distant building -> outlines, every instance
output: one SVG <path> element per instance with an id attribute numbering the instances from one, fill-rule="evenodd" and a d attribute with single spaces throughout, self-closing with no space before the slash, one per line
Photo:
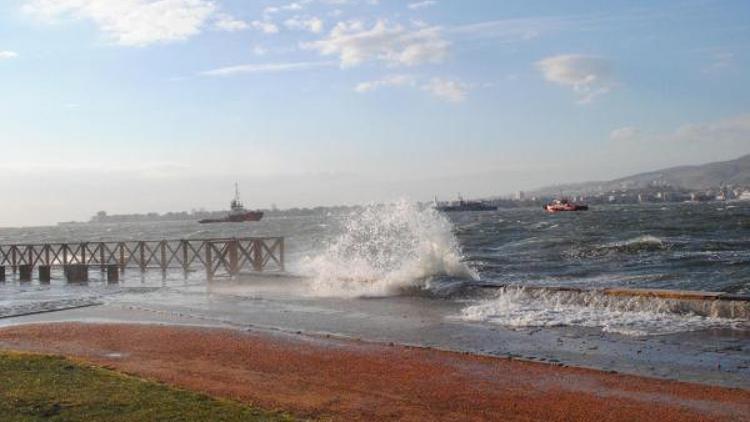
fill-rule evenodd
<path id="1" fill-rule="evenodd" d="M 523 191 L 518 191 L 516 195 L 516 199 L 520 201 L 525 200 L 525 192 Z"/>
<path id="2" fill-rule="evenodd" d="M 107 212 L 102 210 L 97 212 L 96 215 L 91 218 L 91 222 L 103 222 L 108 219 L 106 218 L 108 217 Z"/>

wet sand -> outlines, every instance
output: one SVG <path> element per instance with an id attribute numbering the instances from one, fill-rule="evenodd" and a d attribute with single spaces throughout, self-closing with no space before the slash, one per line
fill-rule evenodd
<path id="1" fill-rule="evenodd" d="M 108 324 L 54 323 L 12 326 L 0 329 L 0 348 L 66 355 L 136 375 L 221 397 L 231 398 L 270 409 L 282 409 L 304 417 L 330 417 L 337 420 L 593 420 L 750 420 L 750 391 L 640 377 L 586 369 L 385 344 L 368 343 L 325 337 L 233 329 L 141 324 Z"/>

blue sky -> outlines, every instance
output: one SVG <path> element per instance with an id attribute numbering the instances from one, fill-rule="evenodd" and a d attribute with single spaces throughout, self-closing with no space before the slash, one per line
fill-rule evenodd
<path id="1" fill-rule="evenodd" d="M 0 210 L 0 225 L 39 224 L 86 218 L 100 208 L 119 213 L 223 207 L 237 179 L 250 206 L 310 206 L 414 198 L 499 195 L 552 183 L 613 178 L 665 166 L 728 159 L 750 152 L 750 76 L 747 70 L 750 39 L 750 4 L 743 1 L 471 1 L 303 0 L 295 1 L 186 0 L 11 0 L 0 3 L 0 170 L 6 175 L 0 185 L 5 197 L 17 198 Z"/>

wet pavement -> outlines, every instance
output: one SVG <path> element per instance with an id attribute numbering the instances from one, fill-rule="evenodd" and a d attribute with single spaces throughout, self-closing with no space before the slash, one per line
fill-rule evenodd
<path id="1" fill-rule="evenodd" d="M 311 296 L 302 289 L 298 279 L 268 278 L 240 282 L 220 281 L 208 286 L 202 284 L 176 285 L 161 288 L 121 289 L 110 295 L 96 297 L 93 305 L 64 310 L 1 318 L 0 326 L 58 321 L 125 322 L 159 323 L 246 328 L 312 335 L 352 338 L 370 342 L 393 343 L 503 357 L 508 356 L 560 365 L 578 366 L 645 376 L 750 389 L 750 331 L 746 328 L 726 328 L 647 336 L 630 336 L 605 332 L 597 328 L 574 327 L 514 328 L 464 321 L 457 317 L 465 304 L 459 300 L 446 300 L 434 297 L 410 296 L 375 298 L 336 298 Z"/>

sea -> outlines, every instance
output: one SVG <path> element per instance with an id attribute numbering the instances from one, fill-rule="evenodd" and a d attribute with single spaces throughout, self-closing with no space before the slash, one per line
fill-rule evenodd
<path id="1" fill-rule="evenodd" d="M 406 199 L 387 204 L 371 205 L 344 210 L 323 209 L 309 216 L 269 216 L 254 224 L 200 224 L 192 221 L 86 224 L 0 229 L 0 244 L 60 242 L 189 239 L 264 236 L 285 236 L 287 270 L 275 290 L 253 290 L 253 276 L 234 285 L 233 296 L 242 297 L 242 285 L 247 286 L 248 308 L 262 300 L 294 296 L 349 309 L 397 302 L 399 307 L 409 306 L 410 297 L 425 314 L 431 306 L 446 310 L 441 318 L 461 323 L 509 329 L 561 327 L 583 327 L 621 336 L 637 337 L 716 329 L 748 331 L 747 321 L 729 315 L 697 310 L 666 299 L 634 297 L 619 298 L 601 295 L 602 288 L 672 289 L 750 295 L 750 202 L 679 203 L 593 206 L 589 211 L 549 214 L 538 208 L 500 209 L 496 211 L 443 213 Z M 119 285 L 108 285 L 99 271 L 93 271 L 87 285 L 70 285 L 56 272 L 50 284 L 20 283 L 8 270 L 8 280 L 0 285 L 0 318 L 99 304 L 151 302 L 184 304 L 211 290 L 204 272 L 173 273 L 126 271 Z"/>

